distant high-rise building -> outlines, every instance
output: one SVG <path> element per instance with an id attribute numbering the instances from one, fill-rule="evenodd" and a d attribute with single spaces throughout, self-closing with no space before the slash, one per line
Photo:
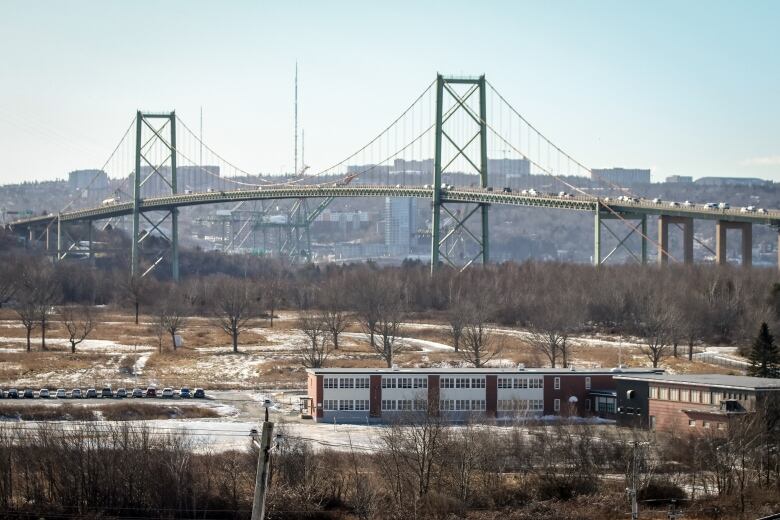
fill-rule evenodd
<path id="1" fill-rule="evenodd" d="M 106 189 L 109 185 L 108 175 L 105 171 L 97 169 L 86 169 L 84 170 L 77 170 L 69 172 L 68 177 L 69 186 L 73 189 L 90 189 L 97 190 Z"/>
<path id="2" fill-rule="evenodd" d="M 672 175 L 667 177 L 666 178 L 666 183 L 693 183 L 693 176 Z"/>
<path id="3" fill-rule="evenodd" d="M 615 167 L 604 169 L 593 169 L 591 175 L 591 179 L 595 181 L 602 181 L 622 186 L 642 184 L 649 184 L 651 181 L 651 171 L 648 169 L 631 169 Z"/>
<path id="4" fill-rule="evenodd" d="M 389 254 L 396 256 L 404 256 L 411 252 L 412 238 L 416 229 L 416 216 L 414 200 L 410 198 L 391 198 L 389 197 L 385 199 L 385 219 L 384 240 Z"/>

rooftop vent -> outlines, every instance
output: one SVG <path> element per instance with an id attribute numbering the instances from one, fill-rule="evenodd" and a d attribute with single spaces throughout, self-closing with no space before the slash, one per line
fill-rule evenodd
<path id="1" fill-rule="evenodd" d="M 520 371 L 525 370 L 525 365 L 522 363 L 518 363 L 517 366 L 517 370 Z"/>
<path id="2" fill-rule="evenodd" d="M 399 371 L 399 368 L 397 364 L 393 364 L 392 366 L 392 370 L 395 371 Z"/>

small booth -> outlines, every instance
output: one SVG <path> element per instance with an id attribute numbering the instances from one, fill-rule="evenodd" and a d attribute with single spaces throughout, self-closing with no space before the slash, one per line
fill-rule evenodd
<path id="1" fill-rule="evenodd" d="M 313 419 L 314 411 L 314 398 L 307 396 L 299 397 L 300 403 L 300 411 L 302 419 Z"/>

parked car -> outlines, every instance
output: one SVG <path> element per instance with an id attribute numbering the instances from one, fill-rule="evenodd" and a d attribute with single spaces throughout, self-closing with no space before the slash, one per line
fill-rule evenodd
<path id="1" fill-rule="evenodd" d="M 73 399 L 78 399 L 82 398 L 82 394 L 81 389 L 78 388 L 74 388 L 70 393 L 70 397 Z"/>
<path id="2" fill-rule="evenodd" d="M 200 388 L 196 388 L 193 395 L 194 398 L 206 398 L 204 390 Z"/>
<path id="3" fill-rule="evenodd" d="M 32 389 L 25 389 L 23 393 L 23 397 L 26 398 L 31 399 L 35 397 Z"/>
<path id="4" fill-rule="evenodd" d="M 0 391 L 0 398 L 1 400 L 4 396 L 4 394 L 1 388 Z"/>
<path id="5" fill-rule="evenodd" d="M 39 398 L 48 398 L 50 397 L 50 393 L 48 389 L 47 388 L 43 388 L 39 390 L 38 395 Z"/>
<path id="6" fill-rule="evenodd" d="M 101 392 L 101 398 L 113 398 L 113 393 L 111 388 L 109 387 L 104 387 Z"/>
<path id="7" fill-rule="evenodd" d="M 8 390 L 7 395 L 6 393 L 7 398 L 18 399 L 19 397 L 18 389 L 12 388 Z"/>
<path id="8" fill-rule="evenodd" d="M 132 392 L 132 397 L 135 398 L 143 398 L 144 396 L 144 391 L 140 388 L 134 388 Z"/>
<path id="9" fill-rule="evenodd" d="M 174 397 L 174 393 L 172 388 L 167 387 L 163 389 L 162 393 L 162 397 L 165 398 L 172 398 Z"/>
<path id="10" fill-rule="evenodd" d="M 126 398 L 127 396 L 127 390 L 124 388 L 119 388 L 116 392 L 115 397 L 118 398 Z"/>
<path id="11" fill-rule="evenodd" d="M 61 388 L 56 390 L 56 398 L 60 399 L 64 399 L 67 398 L 67 393 L 65 389 Z"/>
<path id="12" fill-rule="evenodd" d="M 153 398 L 157 397 L 157 393 L 156 388 L 152 387 L 148 387 L 150 388 L 147 388 L 145 396 L 148 398 Z"/>
<path id="13" fill-rule="evenodd" d="M 86 391 L 86 395 L 85 397 L 89 399 L 90 398 L 97 398 L 98 394 L 97 395 L 97 391 L 95 388 L 91 388 Z"/>
<path id="14" fill-rule="evenodd" d="M 181 398 L 191 398 L 192 396 L 190 389 L 186 387 L 182 387 L 179 394 Z"/>

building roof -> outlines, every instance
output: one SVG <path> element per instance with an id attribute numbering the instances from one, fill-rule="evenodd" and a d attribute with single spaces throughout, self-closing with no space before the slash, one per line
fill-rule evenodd
<path id="1" fill-rule="evenodd" d="M 395 368 L 342 368 L 332 367 L 330 368 L 311 368 L 306 371 L 315 374 L 489 374 L 512 375 L 528 374 L 543 375 L 597 375 L 644 374 L 663 373 L 663 369 L 641 368 L 606 368 L 588 369 L 554 368 L 500 368 L 496 367 L 476 368 L 408 368 L 403 367 Z"/>
<path id="2" fill-rule="evenodd" d="M 653 382 L 663 382 L 702 386 L 725 388 L 730 388 L 774 390 L 780 390 L 780 379 L 760 378 L 756 377 L 713 374 L 648 374 L 640 375 L 624 374 L 622 375 L 616 375 L 616 379 L 635 380 Z"/>

